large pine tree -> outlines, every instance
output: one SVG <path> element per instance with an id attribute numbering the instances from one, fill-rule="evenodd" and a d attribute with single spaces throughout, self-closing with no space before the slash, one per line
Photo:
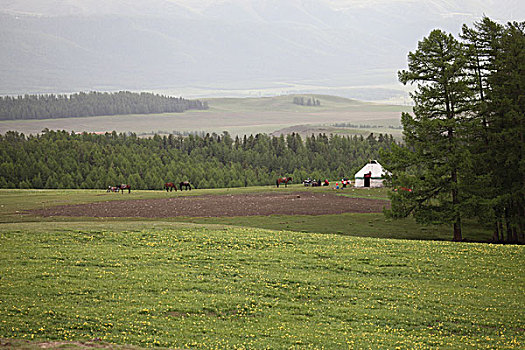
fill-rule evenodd
<path id="1" fill-rule="evenodd" d="M 420 42 L 416 51 L 408 55 L 409 69 L 399 73 L 400 82 L 417 84 L 416 92 L 412 96 L 415 102 L 413 114 L 402 114 L 406 147 L 394 146 L 392 152 L 385 155 L 385 164 L 393 173 L 393 185 L 414 190 L 393 192 L 390 216 L 401 217 L 413 214 L 418 221 L 428 223 L 452 223 L 454 228 L 454 240 L 461 240 L 461 219 L 466 216 L 477 217 L 480 222 L 491 226 L 494 230 L 493 241 L 525 242 L 525 93 L 525 22 L 500 25 L 485 17 L 471 27 L 465 25 L 461 34 L 462 43 L 437 29 Z"/>
<path id="2" fill-rule="evenodd" d="M 468 155 L 464 140 L 466 132 L 465 127 L 471 107 L 471 92 L 468 82 L 465 78 L 467 59 L 463 46 L 451 35 L 439 30 L 434 30 L 418 44 L 418 49 L 408 54 L 408 70 L 399 71 L 399 80 L 404 84 L 410 83 L 417 84 L 417 90 L 411 95 L 415 102 L 413 114 L 405 113 L 401 116 L 407 148 L 395 147 L 387 160 L 387 166 L 393 173 L 393 185 L 412 189 L 411 193 L 403 190 L 393 194 L 391 216 L 398 217 L 413 214 L 420 223 L 445 223 L 453 225 L 453 240 L 458 241 L 462 240 L 461 226 L 462 198 L 460 178 Z"/>
<path id="3" fill-rule="evenodd" d="M 511 242 L 524 241 L 525 221 L 525 107 L 525 22 L 519 23 L 509 23 L 506 27 L 500 41 L 500 46 L 495 58 L 496 69 L 487 79 L 489 85 L 488 124 L 489 147 L 487 154 L 487 159 L 491 165 L 493 204 L 499 209 L 498 218 L 502 218 L 507 236 L 506 240 Z"/>
<path id="4" fill-rule="evenodd" d="M 460 36 L 463 39 L 468 56 L 468 73 L 471 77 L 471 88 L 474 95 L 470 138 L 468 140 L 471 151 L 472 162 L 469 171 L 471 176 L 467 190 L 469 197 L 468 207 L 473 215 L 478 217 L 480 221 L 493 228 L 493 242 L 504 240 L 500 235 L 500 219 L 502 215 L 502 208 L 494 199 L 497 195 L 497 189 L 495 185 L 497 181 L 492 170 L 494 163 L 486 160 L 490 159 L 491 147 L 489 122 L 490 118 L 489 109 L 492 103 L 491 99 L 489 79 L 498 69 L 495 63 L 501 44 L 501 39 L 504 30 L 503 26 L 491 20 L 487 17 L 483 17 L 480 21 L 474 23 L 472 28 L 464 24 Z"/>

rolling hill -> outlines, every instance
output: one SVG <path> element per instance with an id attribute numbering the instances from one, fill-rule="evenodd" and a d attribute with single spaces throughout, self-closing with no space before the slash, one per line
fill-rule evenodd
<path id="1" fill-rule="evenodd" d="M 338 123 L 362 124 L 387 127 L 399 125 L 401 112 L 411 110 L 408 106 L 385 105 L 326 95 L 301 95 L 307 97 L 314 97 L 322 102 L 320 106 L 310 107 L 293 104 L 293 98 L 299 94 L 260 98 L 222 98 L 202 99 L 209 103 L 209 110 L 178 113 L 110 116 L 14 121 L 0 121 L 0 133 L 13 130 L 29 134 L 36 134 L 46 128 L 80 132 L 110 132 L 114 130 L 118 132 L 134 132 L 139 134 L 185 132 L 197 131 L 216 132 L 228 131 L 234 135 L 241 135 L 260 132 L 271 133 L 281 129 L 299 125 L 327 125 Z M 399 134 L 399 130 L 373 128 L 368 131 L 376 133 L 385 132 Z M 366 133 L 367 128 L 358 130 L 357 134 Z"/>

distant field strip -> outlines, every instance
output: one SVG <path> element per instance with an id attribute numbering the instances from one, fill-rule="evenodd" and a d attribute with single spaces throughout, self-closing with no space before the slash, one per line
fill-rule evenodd
<path id="1" fill-rule="evenodd" d="M 0 121 L 0 133 L 13 130 L 29 134 L 41 133 L 42 129 L 76 131 L 101 132 L 110 132 L 114 130 L 118 132 L 124 132 L 129 131 L 137 133 L 157 131 L 169 132 L 176 131 L 214 131 L 221 132 L 225 130 L 232 130 L 232 134 L 246 134 L 261 132 L 269 132 L 292 125 L 314 123 L 357 122 L 376 122 L 383 119 L 400 119 L 400 113 L 394 112 L 378 112 L 340 111 L 317 113 L 305 113 L 301 114 L 278 112 L 251 112 L 243 113 L 211 112 L 193 112 L 166 114 L 134 115 L 91 117 L 18 121 Z"/>
<path id="2" fill-rule="evenodd" d="M 212 131 L 221 132 L 226 130 L 233 134 L 246 134 L 262 132 L 267 133 L 290 126 L 302 124 L 361 123 L 387 126 L 400 120 L 401 111 L 408 110 L 408 107 L 398 106 L 378 105 L 329 96 L 315 95 L 319 97 L 323 105 L 319 107 L 309 107 L 293 105 L 291 96 L 282 96 L 269 98 L 251 99 L 209 99 L 210 109 L 206 111 L 187 111 L 183 113 L 150 114 L 144 115 L 126 115 L 36 120 L 12 121 L 0 121 L 0 134 L 12 130 L 30 134 L 40 133 L 44 129 L 57 130 L 97 132 L 125 132 L 129 131 L 139 133 L 185 131 Z"/>

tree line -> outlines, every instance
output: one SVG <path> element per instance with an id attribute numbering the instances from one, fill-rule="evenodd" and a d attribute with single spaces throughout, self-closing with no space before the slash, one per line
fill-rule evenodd
<path id="1" fill-rule="evenodd" d="M 0 120 L 35 119 L 65 118 L 110 115 L 164 113 L 183 112 L 190 109 L 208 109 L 207 102 L 166 96 L 144 92 L 138 93 L 123 91 L 112 93 L 91 91 L 87 93 L 83 92 L 67 95 L 63 94 L 27 95 L 14 97 L 8 96 L 0 97 Z"/>
<path id="2" fill-rule="evenodd" d="M 421 223 L 444 223 L 452 225 L 454 241 L 462 240 L 462 220 L 474 217 L 493 229 L 493 241 L 525 242 L 525 161 L 524 157 L 525 101 L 525 22 L 501 25 L 485 17 L 470 27 L 464 24 L 459 39 L 440 30 L 434 30 L 418 44 L 418 49 L 408 54 L 408 69 L 399 72 L 399 80 L 404 84 L 416 84 L 416 91 L 411 95 L 415 103 L 412 114 L 402 113 L 405 146 L 393 146 L 392 151 L 384 154 L 384 165 L 393 173 L 392 182 L 395 187 L 409 188 L 414 191 L 399 191 L 392 194 L 391 217 L 413 216 Z"/>
<path id="3" fill-rule="evenodd" d="M 343 123 L 335 123 L 331 126 L 342 128 L 363 128 L 367 129 L 376 128 L 382 128 L 397 129 L 399 130 L 404 128 L 400 125 L 396 126 L 391 125 L 385 126 L 377 125 L 363 124 Z"/>
<path id="4" fill-rule="evenodd" d="M 390 147 L 394 140 L 391 135 L 345 136 L 319 134 L 303 138 L 297 133 L 278 137 L 261 134 L 232 138 L 228 133 L 184 136 L 175 135 L 140 138 L 135 134 L 109 133 L 102 135 L 86 133 L 79 134 L 47 130 L 43 134 L 27 136 L 11 131 L 0 137 L 0 188 L 105 188 L 123 183 L 129 184 L 135 189 L 162 189 L 165 182 L 177 182 L 188 180 L 198 188 L 217 188 L 275 184 L 277 177 L 291 176 L 296 183 L 307 178 L 336 179 L 351 177 L 368 161 L 377 157 L 380 149 Z"/>
<path id="5" fill-rule="evenodd" d="M 313 98 L 298 97 L 297 96 L 293 98 L 293 103 L 298 105 L 307 106 L 320 106 L 321 104 L 320 100 Z"/>

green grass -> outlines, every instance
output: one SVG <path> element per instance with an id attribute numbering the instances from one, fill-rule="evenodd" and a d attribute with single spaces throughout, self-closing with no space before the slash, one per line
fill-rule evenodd
<path id="1" fill-rule="evenodd" d="M 108 344 L 130 344 L 141 347 L 198 348 L 286 348 L 516 349 L 525 347 L 524 318 L 525 252 L 523 246 L 433 241 L 428 239 L 450 239 L 449 228 L 420 227 L 411 221 L 389 221 L 380 214 L 350 214 L 323 216 L 277 216 L 265 217 L 149 219 L 41 218 L 20 213 L 26 209 L 51 205 L 137 198 L 161 198 L 170 196 L 278 191 L 268 187 L 171 192 L 134 190 L 131 195 L 106 193 L 100 190 L 0 190 L 0 338 L 9 339 L 10 347 L 38 348 L 39 341 L 88 341 L 97 337 Z M 388 189 L 345 190 L 339 194 L 369 198 L 386 199 Z M 471 237 L 487 234 L 471 225 Z M 281 191 L 306 190 L 301 185 L 295 185 Z M 332 191 L 325 188 L 310 188 L 314 191 Z M 73 343 L 60 346 L 81 347 Z"/>
<path id="2" fill-rule="evenodd" d="M 291 216 L 266 216 L 222 218 L 185 218 L 173 219 L 177 221 L 205 224 L 222 224 L 243 227 L 263 228 L 273 230 L 279 230 L 283 229 L 291 231 L 316 233 L 337 234 L 349 236 L 380 238 L 422 240 L 451 240 L 451 228 L 445 225 L 437 226 L 421 226 L 416 224 L 413 219 L 392 220 L 385 218 L 383 214 L 359 214 L 347 213 L 347 214 L 312 216 L 299 215 Z M 465 240 L 480 242 L 489 241 L 491 237 L 488 231 L 473 222 L 468 222 L 464 225 L 463 234 Z"/>
<path id="3" fill-rule="evenodd" d="M 508 246 L 359 238 L 336 235 L 172 223 L 81 222 L 1 224 L 0 268 L 2 280 L 0 288 L 0 337 L 40 340 L 88 340 L 97 337 L 110 343 L 179 348 L 384 348 L 469 349 L 522 348 L 524 344 L 523 326 L 524 278 L 522 246 Z"/>

